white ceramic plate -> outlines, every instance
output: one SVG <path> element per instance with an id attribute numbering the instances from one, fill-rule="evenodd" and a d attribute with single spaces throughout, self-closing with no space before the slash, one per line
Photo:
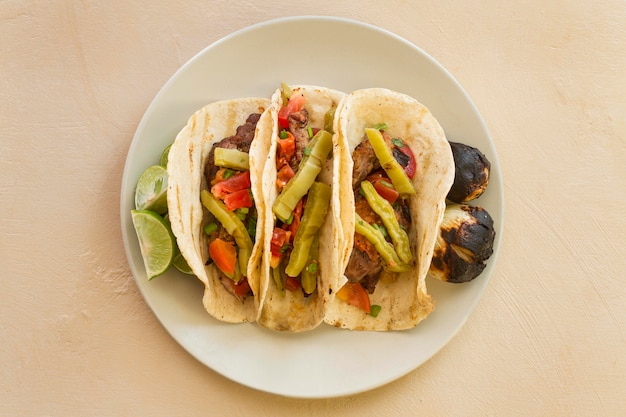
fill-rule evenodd
<path id="1" fill-rule="evenodd" d="M 495 149 L 480 115 L 462 88 L 445 69 L 415 45 L 387 31 L 355 21 L 323 17 L 300 17 L 269 21 L 240 30 L 207 47 L 178 70 L 156 96 L 140 122 L 127 157 L 121 192 L 121 219 L 124 244 L 131 269 L 141 293 L 164 327 L 181 346 L 202 363 L 226 377 L 252 388 L 285 396 L 315 398 L 341 396 L 365 391 L 390 382 L 417 368 L 441 349 L 463 325 L 483 294 L 492 273 L 502 231 L 503 199 L 501 176 Z M 320 85 L 348 92 L 365 87 L 387 87 L 413 96 L 427 106 L 438 119 L 450 139 L 476 146 L 484 152 L 492 163 L 492 176 L 488 190 L 477 202 L 490 212 L 496 223 L 497 233 L 493 256 L 482 275 L 470 283 L 459 285 L 428 281 L 428 287 L 436 301 L 436 310 L 413 330 L 387 333 L 345 331 L 324 325 L 313 331 L 300 334 L 279 334 L 252 324 L 231 325 L 216 321 L 205 312 L 201 304 L 202 284 L 192 277 L 182 275 L 173 269 L 158 279 L 147 281 L 130 215 L 134 202 L 134 187 L 142 171 L 150 165 L 157 164 L 161 151 L 170 143 L 192 113 L 205 104 L 216 100 L 252 96 L 269 97 L 281 82 Z"/>

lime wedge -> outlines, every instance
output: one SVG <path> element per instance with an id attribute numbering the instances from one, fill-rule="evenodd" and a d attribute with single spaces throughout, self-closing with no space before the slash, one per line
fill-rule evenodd
<path id="1" fill-rule="evenodd" d="M 182 254 L 180 252 L 174 257 L 172 265 L 179 271 L 185 274 L 192 275 L 194 275 L 194 273 L 189 266 Z"/>
<path id="2" fill-rule="evenodd" d="M 168 176 L 166 169 L 159 165 L 155 165 L 146 169 L 141 175 L 138 181 L 135 193 L 135 206 L 137 210 L 148 210 L 153 211 L 159 214 L 163 214 L 167 212 L 167 198 Z"/>
<path id="3" fill-rule="evenodd" d="M 148 210 L 131 210 L 132 219 L 138 239 L 144 264 L 149 281 L 150 280 L 166 272 L 172 264 L 177 249 L 175 241 L 171 231 L 166 222 L 160 215 Z"/>
<path id="4" fill-rule="evenodd" d="M 167 169 L 167 166 L 170 148 L 171 148 L 172 144 L 169 144 L 164 150 L 162 153 L 160 160 L 160 166 Z"/>

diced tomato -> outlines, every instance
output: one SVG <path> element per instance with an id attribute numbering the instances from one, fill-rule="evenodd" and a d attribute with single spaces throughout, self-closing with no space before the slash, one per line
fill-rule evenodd
<path id="1" fill-rule="evenodd" d="M 368 175 L 366 179 L 372 183 L 382 179 L 389 181 L 389 180 L 385 172 L 381 169 L 382 170 L 375 171 Z"/>
<path id="2" fill-rule="evenodd" d="M 398 149 L 409 158 L 409 160 L 404 170 L 409 178 L 413 178 L 415 174 L 416 170 L 416 162 L 415 157 L 410 147 L 403 142 L 403 147 L 396 146 L 397 150 Z"/>
<path id="3" fill-rule="evenodd" d="M 300 287 L 300 283 L 296 278 L 287 276 L 286 280 L 285 281 L 285 288 L 290 291 L 297 291 Z"/>
<path id="4" fill-rule="evenodd" d="M 277 174 L 277 185 L 281 191 L 289 181 L 289 180 L 295 176 L 294 172 L 289 164 L 285 164 L 280 169 Z"/>
<path id="5" fill-rule="evenodd" d="M 356 282 L 348 282 L 337 292 L 336 296 L 347 303 L 356 307 L 364 311 L 369 314 L 371 310 L 369 296 L 365 290 L 360 283 Z"/>
<path id="6" fill-rule="evenodd" d="M 291 233 L 291 239 L 295 238 L 296 233 L 300 225 L 304 207 L 305 197 L 303 197 L 297 204 L 293 212 L 293 218 L 291 223 L 289 226 L 289 230 Z"/>
<path id="7" fill-rule="evenodd" d="M 226 274 L 232 277 L 235 272 L 235 266 L 237 259 L 237 254 L 236 247 L 231 243 L 218 238 L 209 244 L 209 253 L 211 258 L 219 269 Z"/>
<path id="8" fill-rule="evenodd" d="M 252 207 L 253 203 L 250 191 L 249 189 L 243 189 L 226 195 L 224 198 L 224 202 L 226 207 L 230 212 L 238 208 L 246 207 L 247 208 Z"/>
<path id="9" fill-rule="evenodd" d="M 381 171 L 376 171 L 368 176 L 366 179 L 371 182 L 374 187 L 378 193 L 380 195 L 387 200 L 392 204 L 396 201 L 400 194 L 393 187 L 391 180 L 387 176 L 384 171 L 380 170 Z"/>
<path id="10" fill-rule="evenodd" d="M 221 281 L 225 286 L 228 291 L 238 297 L 243 297 L 250 293 L 251 293 L 251 288 L 246 277 L 243 277 L 240 282 L 236 283 L 229 278 L 222 278 Z"/>
<path id="11" fill-rule="evenodd" d="M 378 194 L 392 204 L 396 201 L 399 195 L 389 180 L 380 179 L 373 182 L 373 185 Z"/>
<path id="12" fill-rule="evenodd" d="M 290 114 L 300 111 L 304 105 L 306 98 L 301 94 L 292 94 L 287 104 L 280 109 L 278 115 L 278 120 L 280 128 L 286 129 L 289 127 L 289 123 L 288 118 Z"/>
<path id="13" fill-rule="evenodd" d="M 298 112 L 304 107 L 304 103 L 306 103 L 306 99 L 302 93 L 298 93 L 300 94 L 292 94 L 289 98 L 289 103 L 287 103 L 287 106 L 290 110 L 289 114 L 293 113 Z"/>
<path id="14" fill-rule="evenodd" d="M 297 94 L 292 94 L 290 98 L 289 99 L 287 107 L 290 109 L 290 113 L 294 113 L 299 111 L 303 108 L 306 101 L 306 100 L 305 96 L 301 93 L 295 93 Z"/>
<path id="15" fill-rule="evenodd" d="M 272 238 L 270 244 L 270 250 L 272 254 L 282 255 L 282 251 L 285 244 L 289 243 L 290 232 L 277 227 L 273 229 Z"/>
<path id="16" fill-rule="evenodd" d="M 250 176 L 250 171 L 245 171 L 236 174 L 229 178 L 223 181 L 219 182 L 212 186 L 211 192 L 216 198 L 223 199 L 227 194 L 242 190 L 247 189 L 251 187 Z"/>
<path id="17" fill-rule="evenodd" d="M 279 110 L 278 115 L 278 119 L 279 127 L 286 129 L 289 127 L 288 117 L 290 113 L 287 106 L 284 106 Z"/>
<path id="18" fill-rule="evenodd" d="M 233 282 L 233 286 L 235 294 L 239 296 L 243 296 L 251 292 L 251 288 L 248 282 L 247 278 L 244 277 L 240 282 L 236 283 Z"/>

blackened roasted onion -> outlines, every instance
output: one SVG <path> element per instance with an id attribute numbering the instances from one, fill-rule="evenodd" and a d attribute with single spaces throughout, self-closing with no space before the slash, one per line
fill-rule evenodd
<path id="1" fill-rule="evenodd" d="M 470 281 L 477 277 L 485 268 L 485 261 L 492 255 L 495 236 L 493 220 L 485 209 L 468 205 L 451 204 L 446 208 L 435 246 L 429 272 L 429 276 L 451 283 L 461 283 Z"/>
<path id="2" fill-rule="evenodd" d="M 488 184 L 491 165 L 490 162 L 482 152 L 475 148 L 461 143 L 453 142 L 449 142 L 451 147 L 455 164 L 455 179 L 447 197 L 451 201 L 457 203 L 466 203 L 479 197 L 486 189 Z"/>

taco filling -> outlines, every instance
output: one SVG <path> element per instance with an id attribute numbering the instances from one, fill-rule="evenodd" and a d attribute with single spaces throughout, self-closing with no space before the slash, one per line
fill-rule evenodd
<path id="1" fill-rule="evenodd" d="M 416 193 L 411 181 L 415 174 L 416 164 L 414 154 L 401 138 L 389 136 L 386 132 L 387 126 L 383 124 L 366 129 L 366 137 L 353 151 L 352 189 L 354 194 L 355 224 L 354 245 L 345 272 L 348 282 L 337 292 L 337 297 L 375 316 L 378 312 L 378 308 L 370 305 L 368 294 L 373 294 L 379 281 L 383 279 L 393 282 L 399 273 L 410 270 L 415 264 L 409 241 L 408 232 L 412 223 L 409 197 Z"/>
<path id="2" fill-rule="evenodd" d="M 292 93 L 288 86 L 282 85 L 283 104 L 278 113 L 278 135 L 276 151 L 276 182 L 278 196 L 273 205 L 272 210 L 276 217 L 270 244 L 271 259 L 270 257 L 271 276 L 279 291 L 302 291 L 305 297 L 315 292 L 320 271 L 318 250 L 319 246 L 319 230 L 327 216 L 331 193 L 331 186 L 316 180 L 332 148 L 332 135 L 321 126 L 312 126 L 309 119 L 309 113 L 305 107 L 306 99 L 302 93 Z"/>
<path id="3" fill-rule="evenodd" d="M 204 174 L 210 191 L 202 190 L 201 197 L 202 203 L 212 216 L 204 227 L 209 256 L 207 264 L 214 263 L 219 272 L 219 279 L 227 291 L 236 297 L 242 299 L 253 294 L 245 273 L 256 236 L 257 210 L 252 196 L 250 179 L 249 152 L 255 133 L 256 126 L 261 114 L 254 113 L 249 115 L 245 123 L 239 126 L 234 135 L 223 139 L 215 144 L 210 151 Z"/>

